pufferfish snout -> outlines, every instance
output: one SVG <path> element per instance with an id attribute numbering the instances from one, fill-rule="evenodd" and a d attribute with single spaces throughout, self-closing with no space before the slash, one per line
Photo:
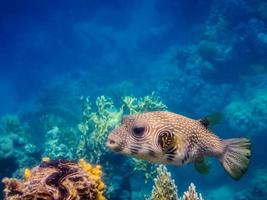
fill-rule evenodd
<path id="1" fill-rule="evenodd" d="M 251 143 L 249 139 L 245 138 L 221 139 L 209 130 L 209 126 L 216 122 L 216 116 L 209 116 L 202 119 L 196 120 L 177 114 L 169 112 L 148 112 L 146 113 L 130 115 L 123 120 L 119 127 L 112 131 L 109 135 L 107 141 L 107 147 L 118 153 L 128 155 L 151 162 L 161 164 L 169 164 L 179 166 L 194 162 L 196 170 L 201 173 L 207 173 L 209 168 L 205 160 L 206 157 L 211 156 L 216 157 L 230 176 L 236 180 L 240 179 L 244 175 L 248 168 L 251 152 Z"/>
<path id="2" fill-rule="evenodd" d="M 123 142 L 122 138 L 121 138 L 116 134 L 115 129 L 113 132 L 109 134 L 106 145 L 108 148 L 116 152 L 122 152 L 123 149 L 125 145 L 125 142 Z"/>
<path id="3" fill-rule="evenodd" d="M 118 145 L 115 141 L 116 140 L 112 139 L 112 136 L 114 135 L 109 135 L 107 141 L 106 146 L 111 149 L 115 149 Z"/>

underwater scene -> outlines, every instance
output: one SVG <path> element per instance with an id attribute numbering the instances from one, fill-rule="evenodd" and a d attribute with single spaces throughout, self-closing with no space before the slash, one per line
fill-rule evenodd
<path id="1" fill-rule="evenodd" d="M 267 200 L 267 161 L 266 157 L 267 125 L 267 0 L 75 0 L 56 1 L 36 0 L 0 0 L 0 195 L 0 199 L 15 200 L 186 200 Z"/>

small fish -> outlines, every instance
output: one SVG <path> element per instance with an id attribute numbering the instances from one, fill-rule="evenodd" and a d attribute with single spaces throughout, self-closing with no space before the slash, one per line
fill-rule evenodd
<path id="1" fill-rule="evenodd" d="M 198 120 L 191 119 L 181 115 L 169 112 L 147 112 L 147 113 L 131 115 L 123 118 L 120 126 L 109 134 L 107 141 L 107 147 L 116 152 L 123 154 L 128 155 L 154 163 L 163 164 L 168 164 L 180 166 L 191 162 L 195 162 L 195 168 L 202 174 L 208 173 L 209 167 L 205 160 L 206 156 L 212 156 L 218 158 L 224 168 L 233 179 L 237 180 L 241 178 L 247 170 L 249 164 L 251 152 L 251 143 L 249 139 L 243 138 L 238 138 L 222 140 L 208 129 L 208 126 L 218 121 L 215 117 L 211 116 Z"/>

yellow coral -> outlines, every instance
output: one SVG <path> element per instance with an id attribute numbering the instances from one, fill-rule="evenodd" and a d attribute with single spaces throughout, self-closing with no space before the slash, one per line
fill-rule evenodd
<path id="1" fill-rule="evenodd" d="M 50 160 L 50 158 L 48 157 L 43 157 L 42 160 L 44 162 L 49 162 Z"/>
<path id="2" fill-rule="evenodd" d="M 101 170 L 101 165 L 96 165 L 95 168 Z"/>
<path id="3" fill-rule="evenodd" d="M 90 177 L 91 179 L 96 181 L 96 182 L 100 181 L 101 178 L 98 176 L 94 175 L 90 175 Z"/>
<path id="4" fill-rule="evenodd" d="M 102 191 L 103 189 L 104 191 L 105 185 L 102 181 L 101 181 L 98 186 L 98 190 Z"/>
<path id="5" fill-rule="evenodd" d="M 95 169 L 95 167 L 92 171 L 93 174 L 97 176 L 102 176 L 102 171 L 98 169 Z"/>
<path id="6" fill-rule="evenodd" d="M 80 159 L 79 162 L 79 166 L 86 172 L 90 175 L 90 178 L 96 182 L 98 191 L 99 191 L 98 194 L 97 199 L 100 200 L 105 200 L 105 197 L 103 195 L 103 191 L 105 187 L 105 185 L 103 181 L 101 181 L 101 177 L 103 173 L 102 174 L 101 166 L 99 165 L 97 165 L 94 167 L 90 164 L 85 161 L 84 159 Z"/>
<path id="7" fill-rule="evenodd" d="M 106 200 L 105 196 L 104 198 L 103 192 L 99 192 L 97 196 L 97 200 Z"/>
<path id="8" fill-rule="evenodd" d="M 28 168 L 27 167 L 24 171 L 24 180 L 27 181 L 30 179 L 31 175 L 31 170 Z"/>
<path id="9" fill-rule="evenodd" d="M 87 163 L 84 159 L 80 159 L 79 161 L 79 165 L 83 168 L 83 170 L 89 173 L 91 173 L 91 172 L 93 168 L 91 164 Z"/>
<path id="10" fill-rule="evenodd" d="M 99 177 L 102 176 L 101 166 L 100 165 L 96 165 L 96 167 L 92 169 L 91 173 L 94 175 L 99 176 Z"/>

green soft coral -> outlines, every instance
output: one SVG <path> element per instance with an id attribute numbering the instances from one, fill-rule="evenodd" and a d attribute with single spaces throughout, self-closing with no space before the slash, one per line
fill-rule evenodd
<path id="1" fill-rule="evenodd" d="M 157 97 L 153 91 L 152 94 L 141 98 L 136 98 L 128 96 L 123 97 L 122 100 L 124 104 L 128 110 L 129 114 L 134 114 L 142 112 L 161 111 L 167 110 L 167 106 L 162 102 L 158 96 Z"/>
<path id="2" fill-rule="evenodd" d="M 96 162 L 100 162 L 101 158 L 107 151 L 105 144 L 106 139 L 108 132 L 112 129 L 118 124 L 121 119 L 123 115 L 123 106 L 119 109 L 116 108 L 112 99 L 105 96 L 101 96 L 96 99 L 95 106 L 95 111 L 93 111 L 93 107 L 88 97 L 81 99 L 83 103 L 83 120 L 78 126 L 78 127 L 82 134 L 77 151 L 77 154 L 81 157 L 86 157 L 86 152 L 89 151 L 91 152 L 91 156 L 90 160 Z"/>

